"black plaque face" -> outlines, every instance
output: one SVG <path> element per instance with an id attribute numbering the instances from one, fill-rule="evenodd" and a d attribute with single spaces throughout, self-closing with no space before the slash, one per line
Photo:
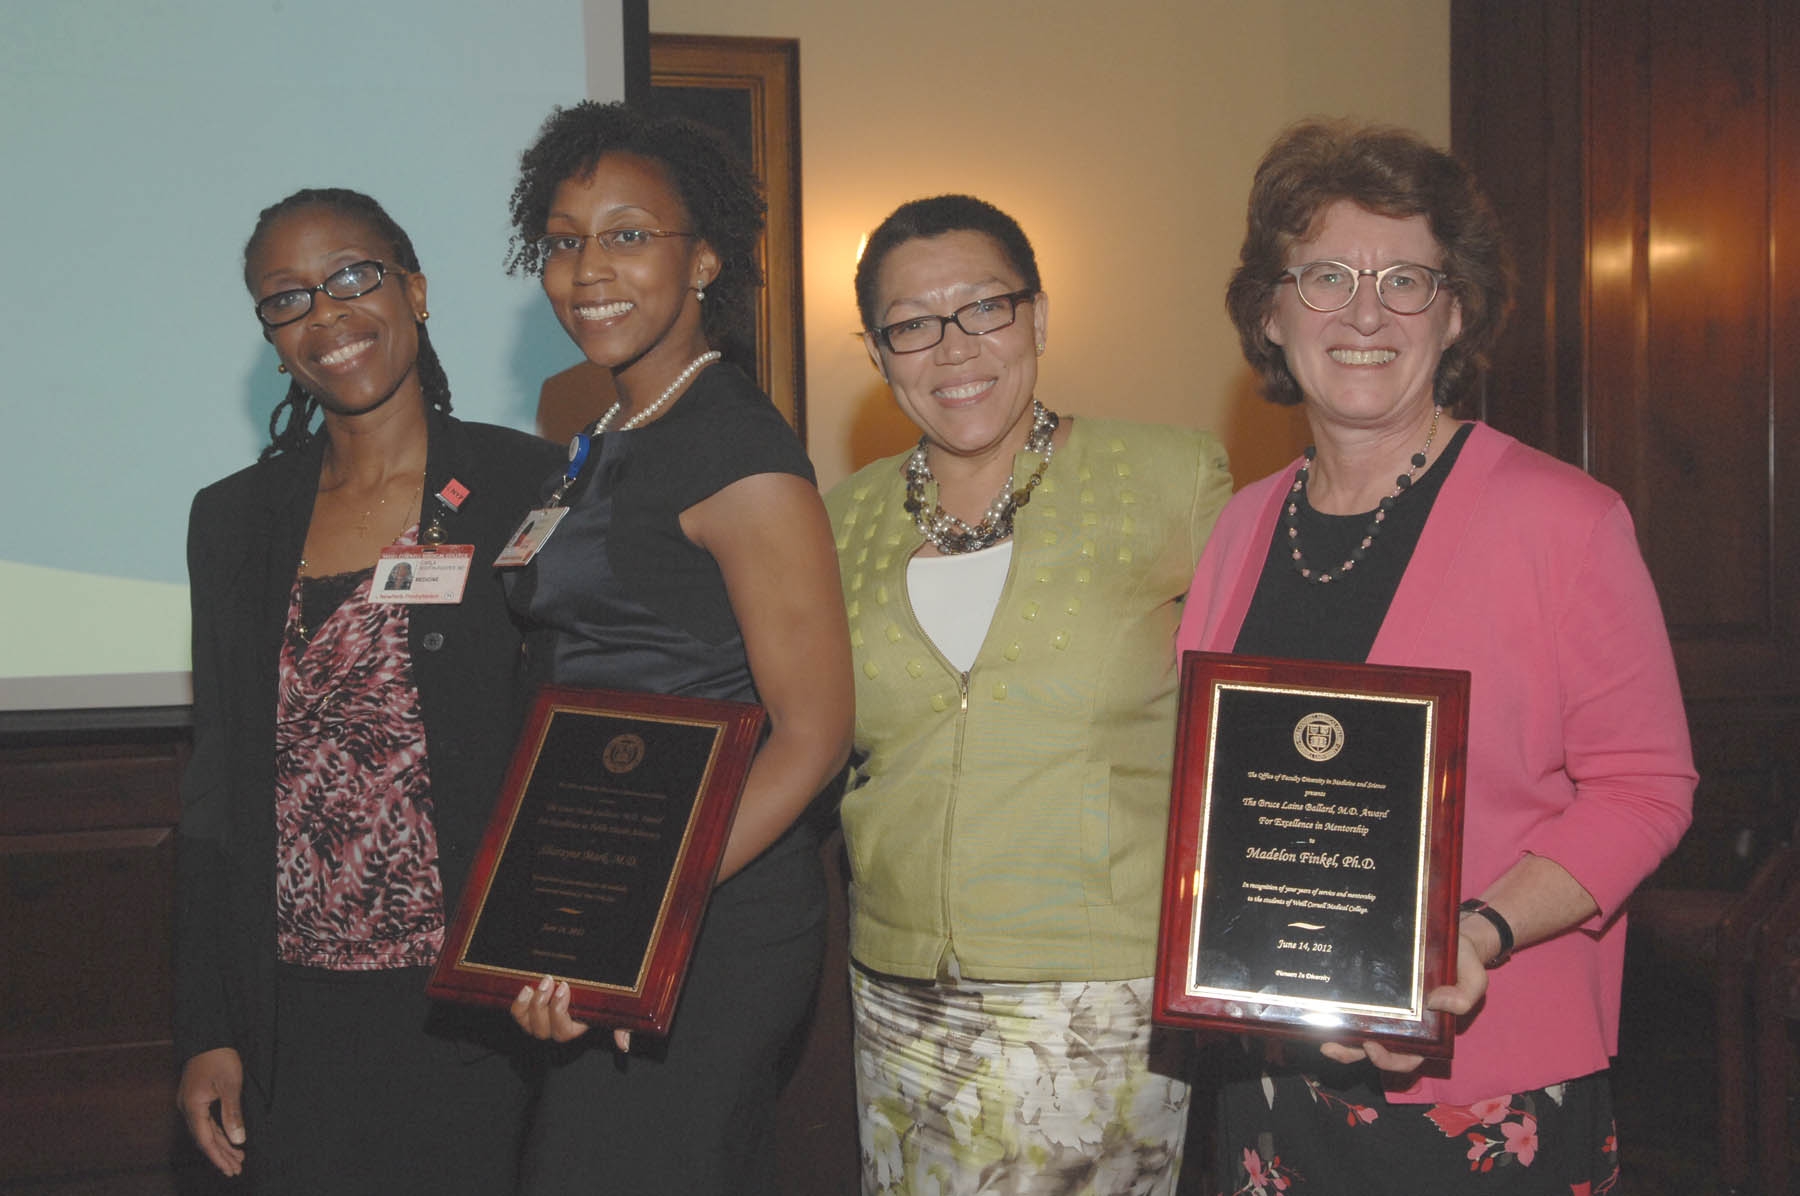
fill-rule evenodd
<path id="1" fill-rule="evenodd" d="M 1424 1008 L 1429 990 L 1450 980 L 1455 958 L 1454 907 L 1459 888 L 1461 807 L 1468 679 L 1465 673 L 1190 653 L 1186 655 L 1157 975 L 1158 1021 L 1284 1035 L 1378 1040 L 1417 1054 L 1448 1055 L 1453 1047 L 1453 1019 Z"/>
<path id="2" fill-rule="evenodd" d="M 1221 686 L 1215 691 L 1209 805 L 1201 849 L 1199 909 L 1188 989 L 1195 994 L 1304 1009 L 1318 1007 L 1413 1019 L 1420 1013 L 1426 843 L 1422 834 L 1428 802 L 1433 707 L 1425 700 Z"/>
<path id="3" fill-rule="evenodd" d="M 545 974 L 569 982 L 573 1016 L 614 1027 L 666 1033 L 765 717 L 753 704 L 547 686 L 538 695 L 427 992 L 442 999 L 502 1006 Z"/>
<path id="4" fill-rule="evenodd" d="M 510 830 L 504 867 L 497 870 L 464 959 L 529 974 L 553 974 L 594 986 L 634 990 L 640 986 L 674 873 L 720 732 L 718 726 L 646 721 L 578 711 L 561 711 L 550 721 Z"/>

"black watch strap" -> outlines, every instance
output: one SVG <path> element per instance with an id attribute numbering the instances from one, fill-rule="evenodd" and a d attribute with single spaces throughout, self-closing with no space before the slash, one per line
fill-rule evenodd
<path id="1" fill-rule="evenodd" d="M 1471 898 L 1462 902 L 1459 908 L 1459 913 L 1476 915 L 1488 921 L 1496 931 L 1500 945 L 1497 954 L 1485 963 L 1485 967 L 1492 968 L 1505 962 L 1514 949 L 1514 934 L 1510 925 L 1503 916 L 1480 898 Z"/>

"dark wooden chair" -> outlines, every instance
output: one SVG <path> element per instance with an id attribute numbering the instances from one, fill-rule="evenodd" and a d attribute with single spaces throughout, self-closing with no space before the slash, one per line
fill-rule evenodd
<path id="1" fill-rule="evenodd" d="M 1794 1053 L 1789 1026 L 1800 1017 L 1800 848 L 1790 846 L 1784 850 L 1785 870 L 1777 881 L 1772 879 L 1764 896 L 1769 902 L 1754 930 L 1754 975 L 1751 991 L 1754 1032 L 1754 1079 L 1758 1190 L 1770 1196 L 1783 1196 L 1790 1191 L 1791 1117 L 1789 1100 Z"/>
<path id="2" fill-rule="evenodd" d="M 1752 1061 L 1751 1040 L 1765 1002 L 1751 999 L 1760 992 L 1759 947 L 1770 919 L 1784 898 L 1800 897 L 1800 848 L 1783 844 L 1762 862 L 1743 891 L 1672 889 L 1646 889 L 1633 896 L 1630 908 L 1634 937 L 1646 944 L 1658 968 L 1674 969 L 1696 985 L 1712 989 L 1715 1003 L 1719 1190 L 1727 1196 L 1746 1196 L 1752 1190 L 1753 1153 L 1766 1176 L 1766 1132 L 1752 1134 L 1760 1122 L 1772 1123 L 1773 1115 L 1754 1103 L 1757 1092 L 1770 1090 Z M 1785 1194 L 1785 1187 L 1759 1187 L 1763 1191 Z M 1785 1098 L 1779 1102 L 1785 1118 Z"/>

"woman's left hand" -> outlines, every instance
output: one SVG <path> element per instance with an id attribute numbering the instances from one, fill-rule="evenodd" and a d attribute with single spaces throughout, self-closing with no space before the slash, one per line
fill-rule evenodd
<path id="1" fill-rule="evenodd" d="M 1440 987 L 1427 994 L 1427 1009 L 1444 1012 L 1460 1017 L 1470 1012 L 1480 1003 L 1488 987 L 1488 977 L 1478 946 L 1465 934 L 1459 934 L 1456 982 Z M 1357 1044 L 1330 1042 L 1321 1045 L 1321 1053 L 1338 1063 L 1352 1063 L 1367 1059 L 1382 1071 L 1404 1073 L 1416 1071 L 1424 1061 L 1423 1056 L 1390 1050 L 1376 1042 L 1367 1041 Z"/>
<path id="2" fill-rule="evenodd" d="M 544 976 L 537 985 L 523 988 L 509 1009 L 513 1018 L 524 1031 L 541 1040 L 566 1043 L 584 1035 L 592 1028 L 589 1024 L 574 1019 L 569 1015 L 570 991 L 567 981 L 554 981 L 552 977 Z M 628 1053 L 631 1039 L 629 1031 L 616 1028 L 613 1032 L 614 1042 L 619 1051 Z"/>

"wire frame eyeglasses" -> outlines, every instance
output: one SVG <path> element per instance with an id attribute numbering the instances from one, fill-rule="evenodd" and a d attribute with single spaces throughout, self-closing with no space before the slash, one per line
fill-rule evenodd
<path id="1" fill-rule="evenodd" d="M 1314 310 L 1325 313 L 1341 310 L 1353 301 L 1364 276 L 1374 277 L 1376 297 L 1383 307 L 1397 314 L 1419 314 L 1430 306 L 1448 275 L 1433 268 L 1413 263 L 1396 263 L 1380 270 L 1356 268 L 1344 263 L 1326 260 L 1287 267 L 1278 283 L 1293 278 L 1301 301 Z"/>
<path id="2" fill-rule="evenodd" d="M 258 318 L 267 328 L 278 328 L 302 319 L 313 309 L 315 295 L 320 292 L 340 301 L 357 298 L 378 290 L 387 272 L 405 275 L 410 271 L 374 260 L 364 260 L 347 265 L 328 276 L 322 283 L 310 288 L 294 288 L 273 293 L 258 300 L 254 306 Z"/>
<path id="3" fill-rule="evenodd" d="M 630 256 L 644 252 L 659 238 L 693 237 L 698 235 L 692 232 L 633 227 L 608 228 L 597 233 L 550 233 L 534 241 L 541 262 L 572 262 L 578 258 L 586 241 L 595 240 L 609 256 Z"/>
<path id="4" fill-rule="evenodd" d="M 934 347 L 943 340 L 947 327 L 953 323 L 970 336 L 987 335 L 1015 324 L 1017 304 L 1033 301 L 1036 291 L 1027 289 L 986 298 L 963 305 L 947 316 L 929 315 L 915 317 L 878 328 L 871 334 L 891 352 L 902 354 L 922 351 Z"/>

